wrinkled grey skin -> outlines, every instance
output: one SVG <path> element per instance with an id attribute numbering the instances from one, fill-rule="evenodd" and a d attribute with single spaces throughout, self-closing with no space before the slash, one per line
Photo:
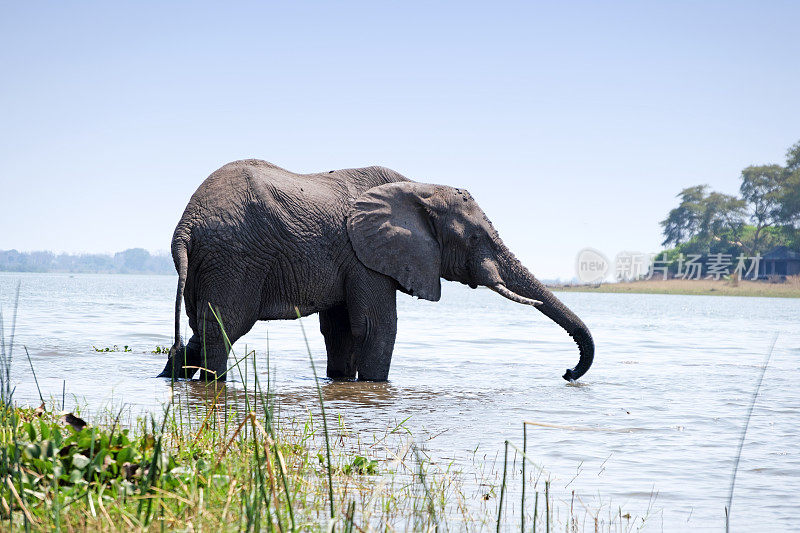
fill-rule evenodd
<path id="1" fill-rule="evenodd" d="M 209 176 L 193 195 L 173 235 L 172 254 L 179 276 L 175 310 L 175 344 L 161 377 L 191 378 L 201 366 L 201 379 L 223 379 L 227 366 L 226 343 L 209 303 L 222 321 L 230 345 L 250 330 L 257 320 L 296 319 L 295 306 L 303 317 L 318 312 L 328 354 L 327 375 L 333 379 L 387 380 L 396 333 L 396 290 L 432 301 L 440 300 L 440 277 L 472 286 L 485 286 L 518 303 L 533 305 L 568 332 L 581 351 L 578 365 L 564 374 L 566 380 L 579 379 L 592 365 L 594 350 L 593 339 L 585 324 L 536 279 L 504 245 L 488 218 L 466 190 L 414 182 L 387 168 L 373 167 L 298 175 L 261 160 L 244 160 L 227 164 Z M 184 300 L 193 335 L 184 348 L 179 335 L 181 300 Z"/>

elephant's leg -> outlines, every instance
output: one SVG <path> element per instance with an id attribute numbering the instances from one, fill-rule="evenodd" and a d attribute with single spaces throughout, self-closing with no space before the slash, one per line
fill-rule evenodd
<path id="1" fill-rule="evenodd" d="M 355 379 L 357 367 L 354 352 L 354 341 L 347 306 L 341 305 L 319 313 L 320 325 L 320 330 L 324 337 L 327 351 L 327 377 L 334 379 Z"/>
<path id="2" fill-rule="evenodd" d="M 201 357 L 201 342 L 197 335 L 193 335 L 187 345 L 183 346 L 179 349 L 172 350 L 164 368 L 158 377 L 165 377 L 173 379 L 191 379 L 202 364 Z"/>
<path id="3" fill-rule="evenodd" d="M 193 321 L 190 315 L 190 327 L 199 341 L 200 351 L 200 379 L 205 381 L 226 380 L 228 355 L 233 344 L 250 330 L 257 320 L 263 282 L 263 278 L 258 270 L 249 268 L 245 257 L 223 256 L 220 262 L 208 266 L 198 274 L 197 288 L 193 299 L 197 303 Z"/>
<path id="4" fill-rule="evenodd" d="M 389 277 L 373 272 L 364 272 L 348 285 L 348 309 L 354 341 L 354 352 L 359 380 L 374 381 L 386 381 L 388 377 L 397 328 L 396 297 L 396 283 Z"/>
<path id="5" fill-rule="evenodd" d="M 212 304 L 217 316 L 212 313 L 208 303 L 204 303 L 205 310 L 199 310 L 197 330 L 193 339 L 197 336 L 200 346 L 200 365 L 201 369 L 199 378 L 204 381 L 225 380 L 226 376 L 228 356 L 231 346 L 242 336 L 250 330 L 256 321 L 255 317 L 248 314 L 243 314 L 243 310 L 238 308 L 228 308 Z"/>

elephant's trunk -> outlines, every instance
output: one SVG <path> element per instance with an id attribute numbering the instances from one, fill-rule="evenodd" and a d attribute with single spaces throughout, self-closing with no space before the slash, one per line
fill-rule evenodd
<path id="1" fill-rule="evenodd" d="M 567 369 L 562 378 L 569 381 L 576 380 L 585 374 L 592 365 L 594 354 L 594 343 L 590 332 L 582 320 L 578 317 L 538 280 L 533 275 L 505 246 L 501 244 L 501 251 L 499 255 L 499 269 L 505 288 L 517 297 L 529 301 L 539 301 L 541 304 L 534 304 L 537 309 L 564 329 L 572 337 L 579 347 L 580 356 L 578 364 L 573 369 Z M 514 298 L 497 291 L 513 301 L 520 301 Z"/>

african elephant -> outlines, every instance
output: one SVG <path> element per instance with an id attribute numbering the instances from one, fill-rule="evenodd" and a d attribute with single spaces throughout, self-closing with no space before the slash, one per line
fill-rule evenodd
<path id="1" fill-rule="evenodd" d="M 562 376 L 567 380 L 579 379 L 591 366 L 594 354 L 593 338 L 584 323 L 549 291 L 511 254 L 478 204 L 465 189 L 414 182 L 389 169 L 378 166 L 299 175 L 259 159 L 231 162 L 210 175 L 193 194 L 173 234 L 171 251 L 179 277 L 175 307 L 175 343 L 161 377 L 191 378 L 200 366 L 202 379 L 224 379 L 229 345 L 248 332 L 258 320 L 287 319 L 318 313 L 327 351 L 327 375 L 331 378 L 382 381 L 388 378 L 396 331 L 396 290 L 431 301 L 440 300 L 440 277 L 475 287 L 482 285 L 517 303 L 532 305 L 568 332 L 579 346 L 580 362 Z M 180 338 L 181 299 L 185 301 L 192 336 L 185 347 Z M 218 327 L 217 314 L 225 329 Z"/>

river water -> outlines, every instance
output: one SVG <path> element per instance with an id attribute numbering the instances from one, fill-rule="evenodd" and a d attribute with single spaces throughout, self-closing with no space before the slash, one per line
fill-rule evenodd
<path id="1" fill-rule="evenodd" d="M 736 482 L 731 521 L 732 530 L 800 530 L 800 299 L 780 299 L 661 295 L 565 293 L 558 294 L 591 328 L 597 347 L 594 366 L 575 387 L 559 377 L 577 362 L 577 348 L 560 328 L 529 307 L 508 302 L 492 292 L 444 282 L 442 300 L 435 304 L 398 294 L 398 336 L 388 384 L 322 382 L 328 410 L 366 440 L 383 434 L 404 420 L 403 427 L 434 461 L 453 464 L 476 480 L 501 474 L 504 439 L 522 446 L 522 421 L 593 429 L 590 431 L 529 425 L 528 442 L 531 457 L 542 467 L 558 498 L 570 499 L 573 489 L 584 505 L 601 515 L 631 513 L 629 527 L 655 531 L 718 530 L 723 527 L 731 473 L 744 422 L 761 367 L 776 333 L 777 339 L 747 432 Z M 60 402 L 64 387 L 68 411 L 77 403 L 90 410 L 121 403 L 155 413 L 170 396 L 169 382 L 154 377 L 164 365 L 165 356 L 150 353 L 156 345 L 170 346 L 176 277 L 162 276 L 1 273 L 0 294 L 8 340 L 16 284 L 21 281 L 12 381 L 18 403 L 39 404 L 37 389 L 22 346 L 27 346 L 44 396 Z M 268 335 L 274 389 L 281 404 L 281 416 L 305 416 L 319 408 L 302 332 L 297 321 L 260 323 L 234 347 L 242 355 L 246 346 L 264 357 Z M 302 319 L 319 371 L 324 374 L 325 352 L 316 317 Z M 132 352 L 97 353 L 92 346 L 129 345 Z M 469 472 L 481 463 L 481 473 Z"/>

